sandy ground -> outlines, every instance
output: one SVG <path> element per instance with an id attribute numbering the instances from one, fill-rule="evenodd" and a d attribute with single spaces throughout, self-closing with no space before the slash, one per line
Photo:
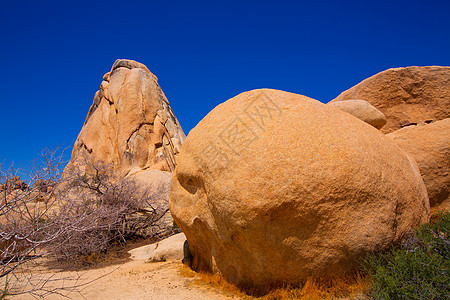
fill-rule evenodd
<path id="1" fill-rule="evenodd" d="M 148 299 L 168 300 L 173 299 L 191 299 L 195 300 L 210 299 L 256 299 L 242 293 L 230 284 L 217 282 L 217 277 L 197 274 L 181 263 L 182 247 L 185 239 L 184 235 L 180 234 L 152 244 L 144 244 L 144 246 L 130 245 L 131 250 L 123 252 L 131 254 L 130 258 L 120 255 L 121 251 L 113 252 L 119 256 L 108 256 L 101 268 L 94 268 L 76 272 L 58 269 L 58 265 L 42 258 L 32 261 L 32 265 L 16 271 L 22 276 L 14 280 L 10 280 L 9 289 L 13 291 L 20 289 L 29 289 L 31 285 L 40 286 L 45 282 L 45 289 L 53 292 L 45 295 L 45 299 Z M 37 297 L 30 294 L 25 294 L 14 296 L 8 296 L 7 299 L 36 299 Z M 369 299 L 361 294 L 351 297 L 344 297 L 338 299 Z M 153 262 L 160 257 L 166 257 L 168 261 L 158 262 Z M 4 278 L 0 278 L 0 288 L 4 288 Z M 311 299 L 307 294 L 304 299 Z M 55 295 L 55 291 L 61 293 Z M 315 300 L 317 295 L 313 293 Z"/>
<path id="2" fill-rule="evenodd" d="M 103 268 L 84 271 L 79 273 L 69 272 L 59 272 L 57 278 L 67 277 L 68 280 L 57 280 L 47 288 L 65 285 L 68 286 L 73 285 L 74 281 L 69 280 L 79 276 L 78 284 L 85 284 L 72 292 L 62 291 L 63 296 L 54 294 L 45 296 L 45 299 L 64 299 L 68 297 L 72 299 L 167 299 L 237 299 L 210 285 L 199 283 L 196 275 L 187 276 L 182 274 L 187 272 L 179 260 L 169 260 L 171 261 L 153 263 L 142 261 L 130 261 L 118 266 L 110 266 Z M 7 299 L 36 299 L 31 295 L 9 296 Z M 49 272 L 42 272 L 40 276 L 48 276 Z"/>
<path id="3" fill-rule="evenodd" d="M 153 262 L 132 260 L 119 265 L 112 265 L 102 268 L 86 270 L 78 273 L 66 271 L 58 272 L 46 270 L 37 272 L 33 270 L 33 280 L 48 279 L 49 274 L 55 274 L 54 281 L 45 286 L 50 290 L 65 286 L 60 295 L 54 293 L 46 295 L 44 299 L 103 299 L 108 300 L 119 299 L 123 300 L 132 299 L 148 299 L 169 300 L 173 299 L 180 300 L 187 299 L 191 300 L 240 299 L 256 299 L 238 292 L 231 291 L 216 285 L 205 283 L 201 276 L 187 268 L 178 260 L 170 260 L 163 262 Z M 25 294 L 14 296 L 7 296 L 7 299 L 37 299 L 33 295 Z M 341 300 L 349 300 L 353 299 L 368 300 L 367 296 L 360 294 L 355 296 L 334 298 Z M 72 292 L 67 288 L 79 285 Z M 313 294 L 313 299 L 319 299 L 317 295 Z"/>

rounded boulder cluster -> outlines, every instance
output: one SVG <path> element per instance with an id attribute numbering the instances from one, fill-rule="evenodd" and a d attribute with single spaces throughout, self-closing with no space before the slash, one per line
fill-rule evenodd
<path id="1" fill-rule="evenodd" d="M 229 281 L 239 285 L 263 288 L 279 283 L 296 284 L 311 276 L 330 277 L 350 271 L 356 266 L 358 259 L 370 252 L 385 249 L 401 239 L 411 227 L 428 221 L 430 208 L 427 193 L 416 163 L 391 140 L 374 127 L 346 113 L 307 97 L 277 90 L 263 89 L 243 93 L 216 107 L 190 132 L 182 147 L 172 179 L 169 205 L 174 220 L 186 235 L 192 256 L 191 268 L 219 272 Z"/>

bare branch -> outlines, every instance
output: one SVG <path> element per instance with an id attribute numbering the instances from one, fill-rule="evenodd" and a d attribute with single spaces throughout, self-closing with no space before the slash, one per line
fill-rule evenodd
<path id="1" fill-rule="evenodd" d="M 40 258 L 61 260 L 76 263 L 83 257 L 106 251 L 115 243 L 122 243 L 149 230 L 157 235 L 162 232 L 160 222 L 168 211 L 167 207 L 161 207 L 155 204 L 168 193 L 169 186 L 159 186 L 153 194 L 143 190 L 133 181 L 121 178 L 116 174 L 111 166 L 87 159 L 82 162 L 83 170 L 74 167 L 67 169 L 62 177 L 63 159 L 62 152 L 47 150 L 43 151 L 41 159 L 33 163 L 29 171 L 18 169 L 12 166 L 6 170 L 0 170 L 0 277 L 14 284 L 10 292 L 14 294 L 27 293 L 39 297 L 48 293 L 63 293 L 80 286 L 74 285 L 59 288 L 49 287 L 56 280 L 54 276 L 38 277 L 31 272 L 27 273 L 26 266 Z M 20 178 L 19 173 L 28 179 L 26 183 Z"/>

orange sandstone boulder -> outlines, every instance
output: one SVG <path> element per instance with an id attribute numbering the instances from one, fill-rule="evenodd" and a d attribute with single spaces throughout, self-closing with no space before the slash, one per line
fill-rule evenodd
<path id="1" fill-rule="evenodd" d="M 296 284 L 310 276 L 334 276 L 353 269 L 359 258 L 369 252 L 382 250 L 401 240 L 410 227 L 429 221 L 429 202 L 426 189 L 416 164 L 396 144 L 373 127 L 345 113 L 307 97 L 277 90 L 264 89 L 245 92 L 217 106 L 190 132 L 182 148 L 172 180 L 169 207 L 175 221 L 185 234 L 192 254 L 192 269 L 220 272 L 228 280 L 239 285 L 263 289 L 272 284 L 283 283 Z"/>
<path id="2" fill-rule="evenodd" d="M 421 67 L 396 68 L 389 69 L 364 80 L 355 86 L 345 91 L 329 103 L 346 100 L 357 99 L 364 99 L 381 111 L 387 117 L 387 124 L 382 128 L 382 132 L 389 133 L 399 129 L 407 125 L 425 123 L 434 120 L 440 120 L 450 117 L 450 67 L 433 66 Z"/>
<path id="3" fill-rule="evenodd" d="M 435 210 L 443 209 L 450 210 L 449 188 L 450 190 L 450 117 L 424 126 L 409 126 L 387 135 L 395 141 L 405 152 L 409 154 L 416 160 L 428 192 L 431 207 Z"/>

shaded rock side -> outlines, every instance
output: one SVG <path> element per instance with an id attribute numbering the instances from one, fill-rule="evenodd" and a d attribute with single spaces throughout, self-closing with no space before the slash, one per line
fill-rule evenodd
<path id="1" fill-rule="evenodd" d="M 93 102 L 80 133 L 75 143 L 69 165 L 78 163 L 82 166 L 87 157 L 94 161 L 98 160 L 108 164 L 112 164 L 122 177 L 127 175 L 131 170 L 136 171 L 148 169 L 155 169 L 163 171 L 174 171 L 178 154 L 185 137 L 183 131 L 154 75 L 148 69 L 145 65 L 131 60 L 119 59 L 114 64 L 110 72 L 105 74 L 99 90 L 95 94 Z"/>
<path id="2" fill-rule="evenodd" d="M 426 189 L 416 164 L 390 139 L 373 127 L 348 114 L 307 97 L 277 90 L 263 89 L 243 93 L 217 106 L 190 132 L 183 146 L 172 178 L 169 205 L 173 218 L 185 234 L 192 254 L 192 269 L 221 272 L 227 280 L 242 286 L 264 289 L 273 284 L 297 284 L 310 276 L 330 277 L 352 270 L 360 257 L 370 252 L 386 249 L 400 240 L 410 228 L 429 220 L 429 202 Z"/>
<path id="3" fill-rule="evenodd" d="M 378 129 L 381 129 L 386 123 L 386 118 L 383 113 L 382 113 L 368 102 L 364 100 L 358 100 L 354 99 L 356 100 L 338 101 L 327 104 L 329 105 L 350 114 L 363 121 L 373 126 Z"/>
<path id="4" fill-rule="evenodd" d="M 414 66 L 403 68 L 394 68 L 384 71 L 364 80 L 355 86 L 341 93 L 338 97 L 331 101 L 330 103 L 352 99 L 364 99 L 381 111 L 387 117 L 387 124 L 380 130 L 385 133 L 389 133 L 408 125 L 415 124 L 426 123 L 435 120 L 441 120 L 450 117 L 450 67 L 433 66 L 419 67 Z"/>
<path id="5" fill-rule="evenodd" d="M 407 153 L 413 156 L 417 163 L 419 168 L 428 192 L 431 207 L 437 210 L 441 209 L 448 210 L 450 209 L 449 191 L 450 187 L 450 119 L 448 118 L 423 126 L 409 126 L 387 135 L 391 138 Z"/>

